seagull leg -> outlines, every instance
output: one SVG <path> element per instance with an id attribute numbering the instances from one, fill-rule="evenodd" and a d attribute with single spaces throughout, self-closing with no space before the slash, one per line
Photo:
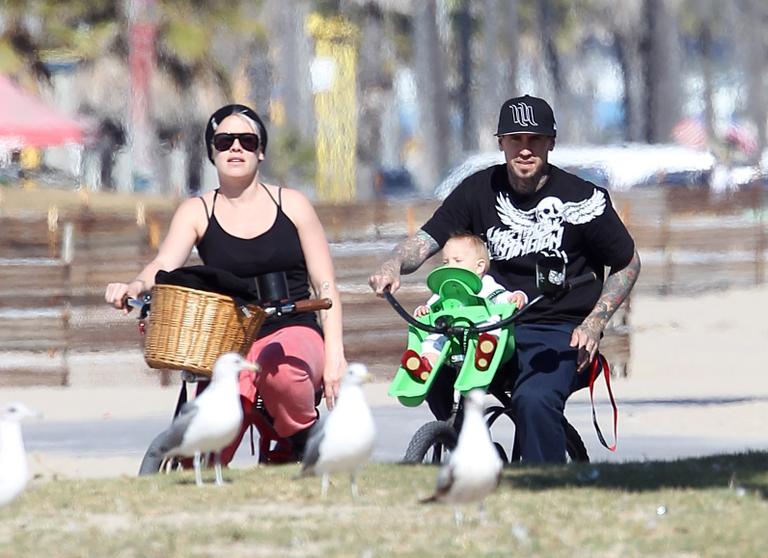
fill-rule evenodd
<path id="1" fill-rule="evenodd" d="M 220 486 L 224 484 L 223 480 L 221 460 L 221 454 L 222 453 L 218 452 L 214 454 L 214 464 L 216 479 L 216 485 Z"/>
<path id="2" fill-rule="evenodd" d="M 455 523 L 457 526 L 462 524 L 463 520 L 463 514 L 459 507 L 454 507 L 454 519 Z"/>
<path id="3" fill-rule="evenodd" d="M 324 473 L 322 476 L 321 485 L 321 497 L 324 498 L 327 496 L 327 493 L 329 485 L 329 481 L 330 481 L 328 473 Z"/>
<path id="4" fill-rule="evenodd" d="M 481 524 L 486 524 L 487 522 L 486 512 L 484 504 L 485 503 L 481 501 L 478 506 L 479 522 Z"/>
<path id="5" fill-rule="evenodd" d="M 195 472 L 195 479 L 197 487 L 203 486 L 201 470 L 201 451 L 196 451 L 193 459 L 193 463 Z"/>
<path id="6" fill-rule="evenodd" d="M 359 495 L 357 486 L 356 481 L 356 471 L 353 471 L 350 475 L 350 487 L 352 496 L 355 500 Z"/>

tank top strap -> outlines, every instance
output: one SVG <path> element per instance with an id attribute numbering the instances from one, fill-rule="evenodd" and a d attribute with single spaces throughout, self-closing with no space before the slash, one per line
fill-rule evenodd
<path id="1" fill-rule="evenodd" d="M 203 204 L 207 219 L 208 219 L 209 222 L 211 218 L 211 214 L 209 214 L 207 204 L 203 197 L 204 196 L 199 196 L 199 198 L 202 203 Z"/>
<path id="2" fill-rule="evenodd" d="M 199 200 L 200 199 L 204 207 L 208 221 L 209 223 L 213 215 L 215 206 L 216 198 L 218 194 L 218 188 L 214 192 L 214 196 L 210 213 L 209 214 L 207 204 L 203 196 L 199 196 Z"/>
<path id="3" fill-rule="evenodd" d="M 276 201 L 275 199 L 267 187 L 262 183 L 260 183 L 274 203 L 275 203 L 278 208 L 281 208 L 282 199 L 281 198 L 282 191 L 282 187 L 278 187 L 278 198 Z"/>

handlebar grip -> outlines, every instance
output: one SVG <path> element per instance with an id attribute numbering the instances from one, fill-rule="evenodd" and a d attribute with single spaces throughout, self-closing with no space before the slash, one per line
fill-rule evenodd
<path id="1" fill-rule="evenodd" d="M 594 272 L 590 272 L 585 274 L 578 276 L 566 281 L 565 290 L 568 291 L 580 286 L 591 282 L 596 280 L 598 278 Z"/>
<path id="2" fill-rule="evenodd" d="M 132 297 L 126 297 L 125 301 L 125 305 L 134 308 L 140 309 L 144 307 L 145 303 L 143 300 L 134 298 Z"/>
<path id="3" fill-rule="evenodd" d="M 329 298 L 323 298 L 321 299 L 308 299 L 297 301 L 295 303 L 295 312 L 309 312 L 332 308 L 332 300 Z"/>

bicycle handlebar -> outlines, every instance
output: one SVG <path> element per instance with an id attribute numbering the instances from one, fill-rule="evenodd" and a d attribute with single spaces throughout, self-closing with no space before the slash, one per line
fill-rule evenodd
<path id="1" fill-rule="evenodd" d="M 290 301 L 278 303 L 268 304 L 262 307 L 267 317 L 292 313 L 309 312 L 332 308 L 332 301 L 329 297 L 320 299 L 308 299 L 296 301 Z M 125 304 L 132 308 L 137 308 L 141 310 L 141 319 L 148 314 L 151 303 L 148 295 L 139 299 L 127 297 Z"/>
<path id="2" fill-rule="evenodd" d="M 287 313 L 298 313 L 315 311 L 332 308 L 332 300 L 329 298 L 323 298 L 321 299 L 308 299 L 296 301 L 291 301 L 274 305 L 267 305 L 262 308 L 268 316 L 279 315 Z"/>
<path id="3" fill-rule="evenodd" d="M 445 328 L 439 328 L 425 324 L 417 320 L 406 311 L 394 297 L 390 291 L 389 287 L 386 287 L 383 292 L 385 298 L 400 316 L 410 324 L 419 329 L 432 333 L 444 334 L 446 333 Z"/>
<path id="4" fill-rule="evenodd" d="M 568 292 L 578 287 L 591 282 L 597 280 L 597 276 L 594 272 L 590 272 L 576 277 L 565 282 L 564 288 L 564 292 Z"/>
<path id="5" fill-rule="evenodd" d="M 384 296 L 393 308 L 410 324 L 417 328 L 427 332 L 448 335 L 453 335 L 465 332 L 474 333 L 486 332 L 509 325 L 517 321 L 527 312 L 544 298 L 556 299 L 576 288 L 596 280 L 597 276 L 593 271 L 566 281 L 561 290 L 551 296 L 540 294 L 509 317 L 494 323 L 482 326 L 468 325 L 456 325 L 447 319 L 440 327 L 422 323 L 411 316 L 394 297 L 387 287 L 384 291 Z"/>

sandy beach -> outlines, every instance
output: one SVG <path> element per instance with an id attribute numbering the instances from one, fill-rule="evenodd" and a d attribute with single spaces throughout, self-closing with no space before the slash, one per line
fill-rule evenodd
<path id="1" fill-rule="evenodd" d="M 631 324 L 631 357 L 628 376 L 615 378 L 612 384 L 620 409 L 620 436 L 678 437 L 683 436 L 705 440 L 728 440 L 731 447 L 767 449 L 768 439 L 764 417 L 768 415 L 768 374 L 763 370 L 768 356 L 768 325 L 760 310 L 768 306 L 768 286 L 685 297 L 636 295 L 632 301 Z M 22 401 L 44 414 L 38 421 L 52 423 L 116 421 L 170 416 L 178 394 L 176 383 L 167 388 L 145 380 L 132 387 L 124 381 L 109 383 L 110 364 L 103 362 L 93 374 L 104 379 L 92 387 L 66 388 L 15 388 L 2 390 L 0 401 Z M 30 463 L 34 474 L 42 478 L 119 476 L 136 474 L 137 456 L 113 454 L 81 456 L 65 451 L 30 452 Z M 580 430 L 590 424 L 589 393 L 584 390 L 571 397 L 568 416 Z M 399 406 L 398 402 L 386 396 L 386 383 L 375 383 L 366 387 L 371 406 Z M 600 381 L 595 392 L 605 431 L 609 430 L 606 387 Z M 126 358 L 141 359 L 140 353 Z"/>

